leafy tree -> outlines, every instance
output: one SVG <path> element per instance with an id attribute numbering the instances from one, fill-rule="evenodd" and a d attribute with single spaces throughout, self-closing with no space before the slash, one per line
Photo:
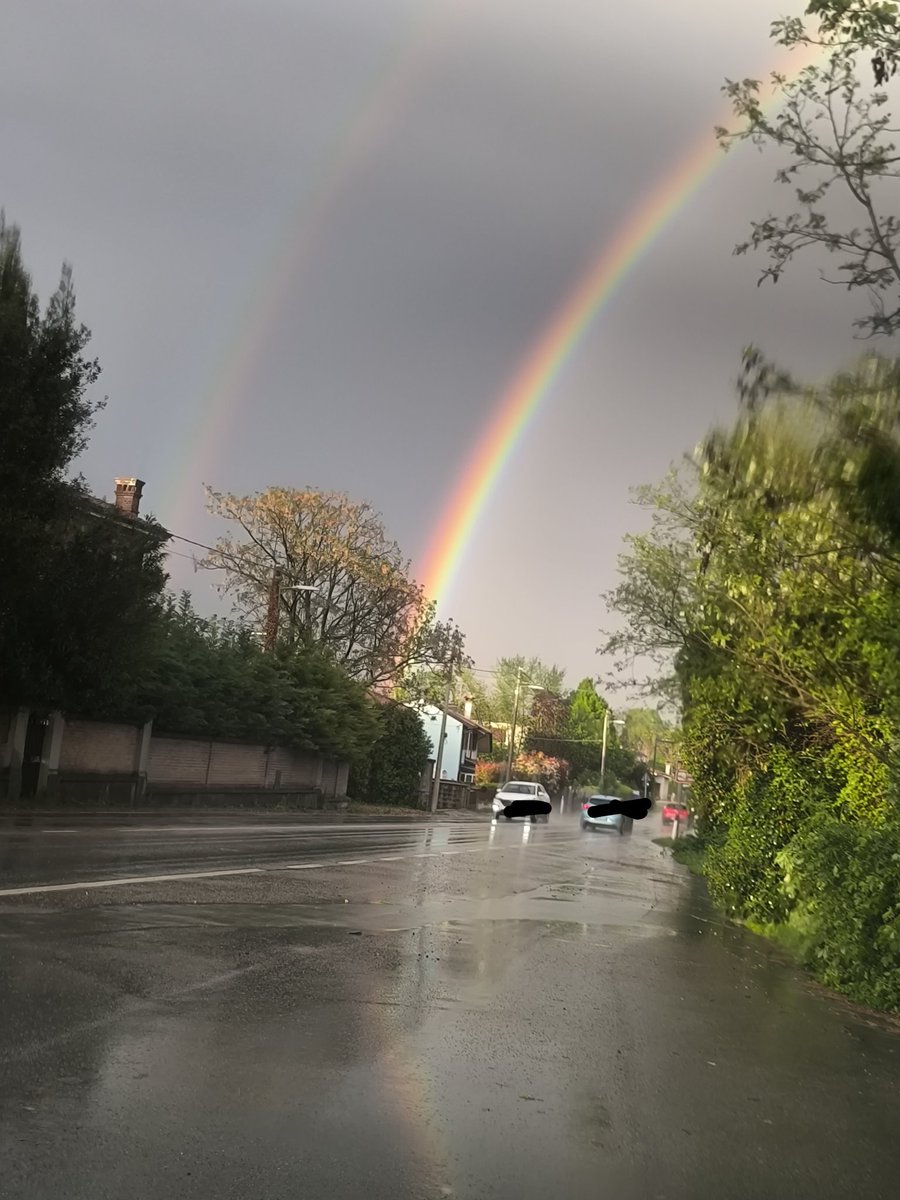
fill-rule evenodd
<path id="1" fill-rule="evenodd" d="M 537 751 L 527 751 L 517 755 L 513 765 L 514 778 L 541 782 L 552 796 L 566 787 L 569 777 L 569 764 L 566 760 Z"/>
<path id="2" fill-rule="evenodd" d="M 526 698 L 535 694 L 526 687 L 532 685 L 550 693 L 559 694 L 562 690 L 564 679 L 564 671 L 556 665 L 548 665 L 535 657 L 528 659 L 522 656 L 500 658 L 495 665 L 487 699 L 488 721 L 495 724 L 511 724 L 513 719 L 517 681 L 519 681 L 519 718 L 521 722 L 527 707 Z"/>
<path id="3" fill-rule="evenodd" d="M 574 782 L 600 784 L 604 720 L 610 706 L 597 692 L 593 680 L 585 678 L 574 691 L 564 698 L 540 692 L 535 700 L 524 743 L 525 750 L 553 756 L 567 763 L 567 777 Z M 616 780 L 631 787 L 637 787 L 641 780 L 634 751 L 620 745 L 616 727 L 610 714 L 607 726 L 607 783 Z"/>
<path id="4" fill-rule="evenodd" d="M 758 248 L 769 256 L 761 277 L 776 282 L 796 256 L 812 253 L 835 260 L 835 272 L 824 277 L 851 290 L 863 289 L 871 299 L 871 312 L 855 323 L 869 334 L 890 334 L 900 328 L 900 221 L 896 216 L 900 163 L 886 85 L 896 69 L 900 47 L 897 4 L 813 0 L 806 12 L 815 19 L 813 28 L 801 18 L 787 18 L 773 23 L 772 38 L 788 48 L 820 47 L 820 60 L 795 73 L 772 72 L 771 83 L 778 104 L 764 104 L 760 80 L 727 81 L 724 89 L 739 123 L 737 129 L 716 131 L 725 148 L 742 139 L 779 150 L 784 158 L 774 178 L 792 190 L 797 207 L 784 215 L 770 215 L 752 224 L 750 239 L 736 248 L 737 254 Z M 858 58 L 871 52 L 877 90 L 859 78 Z"/>
<path id="5" fill-rule="evenodd" d="M 562 735 L 566 729 L 569 717 L 569 707 L 565 698 L 547 690 L 535 693 L 530 712 L 530 729 L 535 732 L 551 736 L 556 735 Z"/>
<path id="6" fill-rule="evenodd" d="M 430 744 L 417 711 L 402 704 L 387 702 L 380 708 L 378 736 L 369 755 L 366 793 L 369 802 L 388 805 L 411 806 L 417 805 L 422 778 L 430 756 Z"/>
<path id="7" fill-rule="evenodd" d="M 805 13 L 817 20 L 822 34 L 833 36 L 855 46 L 872 50 L 896 48 L 895 38 L 900 31 L 899 6 L 891 0 L 810 0 Z"/>
<path id="8" fill-rule="evenodd" d="M 623 578 L 609 600 L 625 620 L 607 648 L 624 656 L 656 652 L 677 681 L 683 715 L 683 747 L 705 835 L 712 837 L 705 867 L 716 900 L 754 922 L 798 922 L 815 950 L 810 959 L 822 976 L 859 996 L 896 997 L 900 947 L 877 923 L 895 920 L 876 898 L 887 895 L 874 878 L 863 884 L 856 868 L 837 877 L 851 879 L 859 902 L 852 920 L 834 910 L 838 891 L 819 873 L 833 870 L 838 847 L 855 846 L 869 864 L 880 860 L 868 831 L 892 830 L 897 807 L 897 747 L 900 742 L 900 535 L 900 365 L 871 356 L 821 387 L 747 393 L 733 426 L 712 431 L 695 453 L 693 473 L 643 496 L 656 507 L 650 532 L 631 539 L 621 565 Z"/>
<path id="9" fill-rule="evenodd" d="M 409 566 L 396 543 L 388 539 L 380 517 L 367 503 L 355 503 L 343 494 L 273 487 L 253 496 L 236 496 L 208 490 L 210 512 L 234 524 L 237 533 L 220 537 L 202 566 L 224 572 L 223 592 L 232 597 L 238 615 L 259 630 L 263 630 L 274 576 L 279 577 L 280 645 L 284 647 L 315 646 L 353 678 L 372 686 L 394 682 L 410 673 L 464 659 L 462 635 L 454 625 L 436 621 L 434 604 L 427 601 L 421 587 L 409 579 Z"/>
<path id="10" fill-rule="evenodd" d="M 68 482 L 66 473 L 86 442 L 98 405 L 89 395 L 100 366 L 85 356 L 90 332 L 76 321 L 74 288 L 70 268 L 64 266 L 60 283 L 43 312 L 22 259 L 19 230 L 0 219 L 0 518 L 0 703 L 27 702 L 89 714 L 110 705 L 122 693 L 125 679 L 135 670 L 164 579 L 160 558 L 166 532 L 150 521 L 127 526 L 91 500 L 80 481 Z"/>
<path id="11" fill-rule="evenodd" d="M 654 750 L 659 751 L 660 747 L 665 747 L 671 740 L 673 731 L 662 717 L 658 709 L 637 707 L 625 710 L 623 715 L 625 723 L 621 736 L 622 745 L 644 761 L 653 765 Z"/>

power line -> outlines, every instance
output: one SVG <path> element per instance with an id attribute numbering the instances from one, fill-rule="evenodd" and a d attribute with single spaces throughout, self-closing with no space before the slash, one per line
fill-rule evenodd
<path id="1" fill-rule="evenodd" d="M 168 531 L 170 537 L 205 550 L 212 553 L 222 553 L 215 548 L 181 535 Z"/>

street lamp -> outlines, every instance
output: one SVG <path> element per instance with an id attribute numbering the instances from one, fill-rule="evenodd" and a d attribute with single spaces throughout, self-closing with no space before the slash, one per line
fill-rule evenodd
<path id="1" fill-rule="evenodd" d="M 601 768 L 601 778 L 600 783 L 601 789 L 605 794 L 606 778 L 606 766 L 607 742 L 610 711 L 607 707 L 604 712 L 604 717 L 602 741 Z M 624 727 L 625 721 L 621 719 L 614 719 L 612 724 L 618 728 Z"/>
<path id="2" fill-rule="evenodd" d="M 269 592 L 265 637 L 265 648 L 267 652 L 273 651 L 276 643 L 279 623 L 280 603 L 280 598 L 283 592 L 289 591 L 304 592 L 319 592 L 318 585 L 286 584 L 282 582 L 283 572 L 281 566 L 276 566 L 273 571 Z"/>
<path id="3" fill-rule="evenodd" d="M 506 782 L 510 781 L 512 774 L 512 765 L 515 742 L 515 737 L 521 686 L 521 682 L 525 672 L 519 667 L 517 671 L 513 719 L 510 734 L 506 770 Z M 537 691 L 545 691 L 543 687 L 532 684 L 526 684 L 526 690 Z"/>

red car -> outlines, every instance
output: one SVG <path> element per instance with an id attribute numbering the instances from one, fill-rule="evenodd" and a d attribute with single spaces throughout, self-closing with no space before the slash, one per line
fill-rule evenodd
<path id="1" fill-rule="evenodd" d="M 689 810 L 683 803 L 676 801 L 668 801 L 662 808 L 662 820 L 663 824 L 671 824 L 677 819 L 680 824 L 684 824 L 688 822 L 689 818 Z"/>

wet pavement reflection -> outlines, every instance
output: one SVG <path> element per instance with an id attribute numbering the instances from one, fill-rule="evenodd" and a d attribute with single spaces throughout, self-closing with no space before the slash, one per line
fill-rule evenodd
<path id="1" fill-rule="evenodd" d="M 580 833 L 575 823 L 300 829 L 250 822 L 224 829 L 93 830 L 55 847 L 48 832 L 3 845 L 4 881 L 48 883 L 229 862 L 258 866 L 259 874 L 0 896 L 2 1063 L 0 1138 L 4 1197 L 330 1197 L 676 1198 L 894 1196 L 896 1185 L 900 1037 L 893 1026 L 824 994 L 764 942 L 725 923 L 710 910 L 699 885 L 653 846 L 651 822 L 628 838 Z"/>

